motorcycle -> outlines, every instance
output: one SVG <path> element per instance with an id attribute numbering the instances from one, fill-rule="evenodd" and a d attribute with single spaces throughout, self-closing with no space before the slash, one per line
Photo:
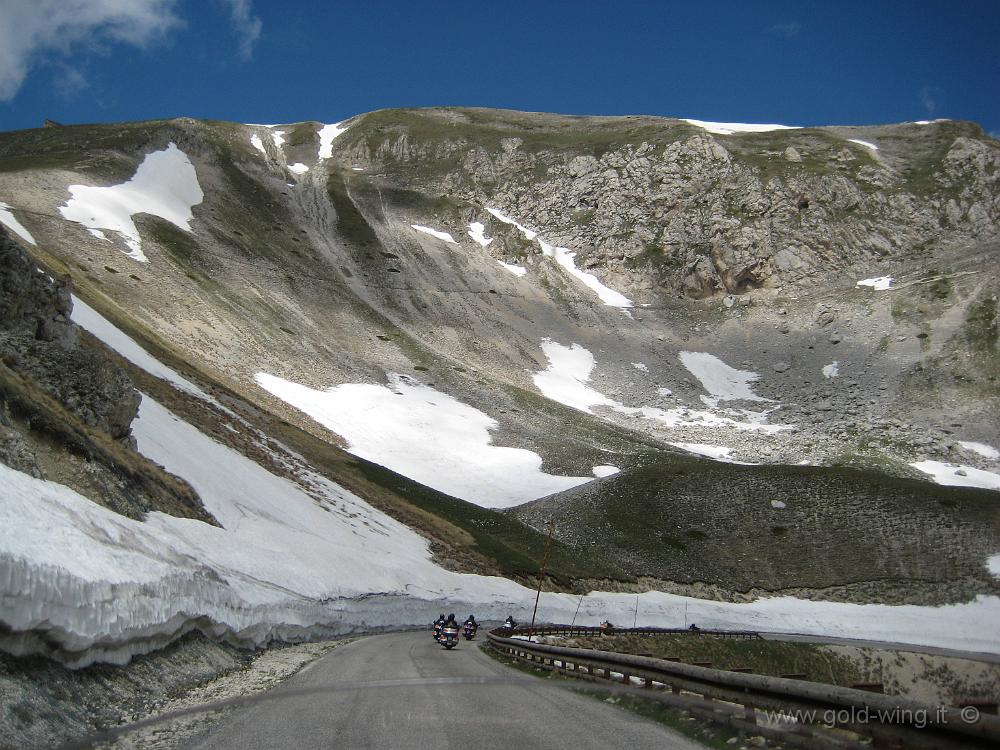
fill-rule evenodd
<path id="1" fill-rule="evenodd" d="M 455 647 L 458 643 L 458 629 L 455 627 L 447 627 L 442 629 L 441 635 L 439 639 L 439 642 L 444 648 L 449 650 Z"/>
<path id="2" fill-rule="evenodd" d="M 471 640 L 475 637 L 478 627 L 477 623 L 466 622 L 463 627 L 463 634 L 466 640 Z"/>

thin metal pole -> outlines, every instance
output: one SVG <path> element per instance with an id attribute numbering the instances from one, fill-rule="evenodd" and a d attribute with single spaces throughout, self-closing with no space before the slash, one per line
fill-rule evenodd
<path id="1" fill-rule="evenodd" d="M 637 616 L 639 604 L 639 594 L 637 594 L 636 597 L 635 616 L 634 618 L 633 629 L 635 629 L 637 625 Z"/>
<path id="2" fill-rule="evenodd" d="M 581 594 L 571 625 L 571 628 L 575 626 L 575 622 L 583 600 L 585 594 Z"/>
<path id="3" fill-rule="evenodd" d="M 531 642 L 535 623 L 539 600 L 541 587 L 549 555 L 555 524 L 554 518 L 549 523 L 548 536 L 538 576 L 538 583 L 535 602 L 531 622 L 528 633 L 528 641 Z"/>

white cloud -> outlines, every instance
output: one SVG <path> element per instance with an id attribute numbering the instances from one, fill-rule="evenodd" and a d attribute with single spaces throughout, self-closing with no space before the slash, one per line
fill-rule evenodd
<path id="1" fill-rule="evenodd" d="M 774 24 L 770 29 L 771 33 L 788 38 L 797 37 L 801 30 L 801 24 L 797 21 L 791 21 L 789 22 Z"/>
<path id="2" fill-rule="evenodd" d="M 931 86 L 923 86 L 920 92 L 921 103 L 928 117 L 934 117 L 938 110 L 938 99 L 943 91 L 939 87 Z"/>
<path id="3" fill-rule="evenodd" d="M 239 39 L 239 55 L 242 60 L 248 61 L 252 58 L 254 47 L 262 32 L 262 22 L 260 18 L 253 14 L 252 0 L 219 0 L 229 9 L 234 31 Z"/>
<path id="4" fill-rule="evenodd" d="M 0 5 L 0 101 L 8 101 L 16 95 L 32 67 L 48 57 L 56 57 L 69 67 L 73 64 L 70 55 L 82 49 L 96 49 L 111 41 L 144 47 L 162 37 L 182 23 L 175 12 L 176 0 L 4 0 Z"/>

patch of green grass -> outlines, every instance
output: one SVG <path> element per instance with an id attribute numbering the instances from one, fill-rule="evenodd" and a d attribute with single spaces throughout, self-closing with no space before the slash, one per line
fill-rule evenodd
<path id="1" fill-rule="evenodd" d="M 619 475 L 508 511 L 539 529 L 542 518 L 556 520 L 558 537 L 585 554 L 595 529 L 600 529 L 600 554 L 610 563 L 619 565 L 628 575 L 687 583 L 710 583 L 730 590 L 745 591 L 758 587 L 773 590 L 795 587 L 822 588 L 876 581 L 908 591 L 936 583 L 944 585 L 967 576 L 981 578 L 982 558 L 1000 543 L 1000 529 L 991 492 L 948 487 L 845 467 L 772 466 L 739 466 L 663 454 Z M 945 511 L 939 500 L 954 497 L 958 508 Z M 785 508 L 773 508 L 771 499 L 783 501 Z"/>
<path id="2" fill-rule="evenodd" d="M 420 485 L 374 463 L 358 461 L 358 469 L 370 481 L 391 491 L 417 507 L 428 511 L 467 532 L 474 541 L 474 550 L 495 561 L 503 574 L 523 579 L 536 576 L 546 542 L 546 536 L 527 527 L 513 517 L 474 505 Z M 604 564 L 555 540 L 552 546 L 548 567 L 548 575 L 557 583 L 565 584 L 576 578 L 618 578 L 621 574 L 617 568 Z"/>

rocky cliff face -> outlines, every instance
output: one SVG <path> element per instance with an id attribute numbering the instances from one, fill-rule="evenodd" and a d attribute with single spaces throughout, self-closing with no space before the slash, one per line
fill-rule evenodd
<path id="1" fill-rule="evenodd" d="M 1000 145 L 971 123 L 943 122 L 862 128 L 830 127 L 719 135 L 683 121 L 649 118 L 591 119 L 505 113 L 490 117 L 475 111 L 433 110 L 372 114 L 338 146 L 354 162 L 458 201 L 498 207 L 528 226 L 545 228 L 547 239 L 578 251 L 577 261 L 608 284 L 650 302 L 661 293 L 697 299 L 746 292 L 760 287 L 811 286 L 851 267 L 889 267 L 894 261 L 946 247 L 995 240 L 1000 222 Z M 526 250 L 515 242 L 497 244 L 493 252 L 515 258 Z"/>
<path id="2" fill-rule="evenodd" d="M 149 509 L 209 520 L 195 492 L 185 483 L 161 471 L 135 452 L 130 429 L 142 399 L 127 374 L 96 346 L 83 345 L 79 328 L 69 319 L 72 311 L 71 283 L 68 278 L 54 279 L 37 266 L 0 226 L 0 453 L 0 462 L 38 478 L 50 479 L 71 486 L 96 502 L 133 517 L 140 517 Z"/>
<path id="3" fill-rule="evenodd" d="M 0 227 L 0 284 L 4 293 L 0 305 L 0 343 L 4 364 L 32 382 L 88 425 L 119 439 L 128 438 L 131 423 L 137 414 L 140 397 L 125 373 L 94 351 L 80 346 L 79 330 L 71 321 L 71 282 L 66 278 L 54 280 L 39 269 L 11 239 L 4 229 Z"/>

